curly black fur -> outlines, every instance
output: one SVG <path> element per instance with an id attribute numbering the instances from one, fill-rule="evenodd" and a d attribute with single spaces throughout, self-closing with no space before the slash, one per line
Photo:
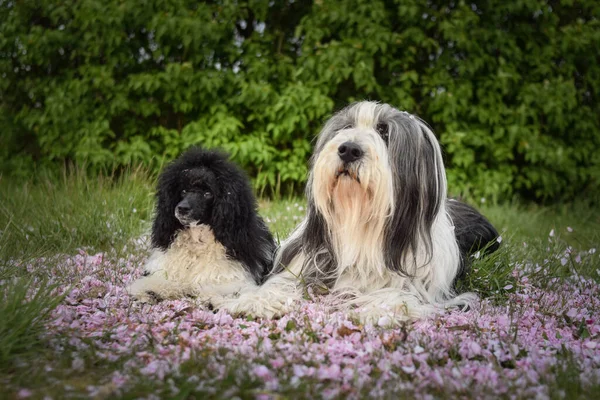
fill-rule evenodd
<path id="1" fill-rule="evenodd" d="M 263 278 L 271 269 L 276 246 L 272 236 L 264 222 L 257 212 L 257 204 L 247 177 L 241 169 L 228 160 L 227 155 L 218 151 L 192 148 L 168 165 L 160 175 L 157 193 L 156 215 L 152 229 L 152 246 L 167 251 L 178 231 L 186 228 L 176 216 L 175 210 L 185 197 L 185 193 L 195 191 L 198 187 L 205 188 L 211 192 L 210 204 L 206 204 L 204 210 L 206 219 L 199 222 L 211 226 L 216 239 L 226 248 L 228 256 L 241 262 L 252 275 L 257 283 L 261 283 Z"/>

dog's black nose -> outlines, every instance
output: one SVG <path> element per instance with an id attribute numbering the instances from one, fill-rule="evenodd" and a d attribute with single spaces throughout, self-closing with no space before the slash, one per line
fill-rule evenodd
<path id="1" fill-rule="evenodd" d="M 175 210 L 176 212 L 176 214 L 182 215 L 186 215 L 190 213 L 191 208 L 187 200 L 183 200 L 177 205 Z"/>
<path id="2" fill-rule="evenodd" d="M 186 206 L 178 205 L 176 208 L 176 212 L 181 215 L 187 215 L 190 211 L 190 207 Z"/>
<path id="3" fill-rule="evenodd" d="M 345 163 L 349 163 L 357 160 L 361 158 L 363 154 L 363 152 L 359 145 L 355 143 L 351 142 L 344 142 L 339 146 L 338 151 L 339 156 Z"/>

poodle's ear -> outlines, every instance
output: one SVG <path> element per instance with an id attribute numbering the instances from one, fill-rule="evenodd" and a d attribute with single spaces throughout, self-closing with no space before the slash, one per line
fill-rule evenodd
<path id="1" fill-rule="evenodd" d="M 183 228 L 175 216 L 175 209 L 179 201 L 179 168 L 175 168 L 174 164 L 164 170 L 159 179 L 157 195 L 156 213 L 152 229 L 152 243 L 153 247 L 165 250 L 169 247 L 177 231 Z"/>
<path id="2" fill-rule="evenodd" d="M 216 238 L 226 249 L 228 256 L 241 262 L 252 275 L 257 283 L 261 283 L 263 277 L 271 270 L 275 248 L 275 244 L 271 234 L 263 221 L 257 213 L 254 197 L 245 177 L 242 173 L 234 173 L 233 176 L 228 176 L 220 179 L 221 195 L 215 198 L 211 224 Z"/>

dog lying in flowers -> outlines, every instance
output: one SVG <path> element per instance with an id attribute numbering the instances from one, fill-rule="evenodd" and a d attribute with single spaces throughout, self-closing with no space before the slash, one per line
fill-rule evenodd
<path id="1" fill-rule="evenodd" d="M 128 287 L 128 292 L 138 301 L 152 303 L 165 299 L 191 297 L 203 304 L 210 304 L 213 299 L 235 295 L 260 284 L 272 267 L 276 245 L 266 225 L 257 212 L 256 201 L 246 175 L 222 153 L 193 147 L 165 168 L 159 178 L 157 194 L 156 216 L 152 228 L 152 241 L 153 251 L 144 269 L 143 276 Z"/>

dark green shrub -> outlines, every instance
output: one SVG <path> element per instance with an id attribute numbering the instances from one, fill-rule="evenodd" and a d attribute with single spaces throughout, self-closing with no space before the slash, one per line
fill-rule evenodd
<path id="1" fill-rule="evenodd" d="M 279 1 L 146 1 L 132 0 L 4 1 L 0 1 L 0 119 L 3 145 L 0 154 L 3 169 L 14 174 L 30 173 L 33 163 L 53 165 L 66 161 L 87 162 L 92 168 L 141 163 L 159 165 L 194 143 L 223 147 L 254 176 L 256 186 L 273 194 L 302 188 L 313 137 L 329 114 L 349 102 L 366 98 L 387 102 L 417 114 L 432 124 L 445 148 L 451 192 L 502 199 L 516 195 L 539 200 L 571 199 L 584 193 L 599 194 L 600 158 L 596 150 L 600 145 L 600 66 L 597 45 L 600 41 L 600 5 L 595 1 L 539 1 L 535 0 L 458 2 L 401 0 Z"/>

